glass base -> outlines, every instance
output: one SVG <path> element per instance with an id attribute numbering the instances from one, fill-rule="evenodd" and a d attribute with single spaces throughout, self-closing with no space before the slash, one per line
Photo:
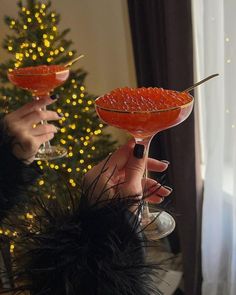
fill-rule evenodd
<path id="1" fill-rule="evenodd" d="M 35 157 L 35 160 L 51 160 L 61 158 L 67 155 L 67 151 L 65 148 L 58 145 L 57 146 L 41 147 L 40 148 L 38 151 L 38 152 Z"/>
<path id="2" fill-rule="evenodd" d="M 164 211 L 159 211 L 155 212 L 150 212 L 148 218 L 149 220 L 142 221 L 142 225 L 144 228 L 144 232 L 148 240 L 158 240 L 167 236 L 175 229 L 176 224 L 174 218 L 168 213 Z"/>

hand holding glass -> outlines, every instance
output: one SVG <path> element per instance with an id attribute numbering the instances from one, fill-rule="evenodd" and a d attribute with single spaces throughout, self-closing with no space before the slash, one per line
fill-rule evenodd
<path id="1" fill-rule="evenodd" d="M 161 131 L 177 125 L 184 121 L 191 113 L 193 106 L 193 98 L 189 93 L 166 90 L 159 88 L 129 88 L 127 87 L 114 90 L 110 93 L 98 98 L 95 102 L 96 110 L 101 120 L 110 125 L 127 131 L 134 137 L 136 142 L 145 146 L 146 155 L 148 155 L 149 146 L 152 138 L 155 134 Z M 164 227 L 158 235 L 158 225 L 154 231 L 154 226 L 148 229 L 156 233 L 157 239 L 169 234 L 174 229 L 175 225 L 174 219 L 168 214 L 164 212 L 150 213 L 148 209 L 148 203 L 145 201 L 142 220 L 142 224 L 145 226 L 154 219 L 156 219 L 156 223 Z"/>
<path id="2" fill-rule="evenodd" d="M 8 78 L 14 85 L 31 92 L 34 98 L 38 100 L 46 96 L 49 96 L 52 91 L 57 87 L 64 83 L 68 79 L 69 75 L 69 69 L 59 65 L 49 65 L 51 66 L 41 65 L 43 66 L 28 67 L 16 69 L 8 73 Z M 51 146 L 50 142 L 47 142 L 41 146 L 35 158 L 37 160 L 48 160 L 53 159 L 60 158 L 66 155 L 67 153 L 66 149 L 58 145 L 56 146 Z M 41 124 L 47 124 L 47 121 L 42 121 Z"/>

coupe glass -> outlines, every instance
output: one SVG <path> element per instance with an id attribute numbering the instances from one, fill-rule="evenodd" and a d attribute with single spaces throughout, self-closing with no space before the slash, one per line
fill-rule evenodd
<path id="1" fill-rule="evenodd" d="M 38 100 L 50 95 L 51 92 L 57 87 L 64 83 L 68 79 L 69 75 L 69 70 L 63 66 L 57 65 L 41 65 L 43 66 L 27 67 L 16 69 L 8 73 L 8 77 L 11 82 L 16 86 L 29 91 L 32 93 L 34 99 Z M 49 141 L 43 144 L 39 149 L 35 157 L 36 160 L 48 160 L 60 158 L 67 154 L 67 150 L 59 145 L 55 146 L 52 146 Z M 47 124 L 47 121 L 42 121 L 41 124 Z M 41 110 L 46 110 L 46 105 L 45 107 Z"/>
<path id="2" fill-rule="evenodd" d="M 126 88 L 115 89 L 110 93 L 96 99 L 95 103 L 96 111 L 101 120 L 107 124 L 124 130 L 133 136 L 136 142 L 145 146 L 145 154 L 148 155 L 150 142 L 155 134 L 163 130 L 170 128 L 183 122 L 191 113 L 193 106 L 193 98 L 188 92 L 180 92 L 169 90 L 165 90 L 158 88 Z M 148 201 L 148 197 L 144 202 L 142 218 L 142 226 L 145 227 L 145 234 L 151 239 L 159 239 L 164 237 L 171 233 L 175 227 L 175 222 L 172 216 L 165 211 L 149 212 Z M 147 177 L 147 168 L 144 176 Z M 145 189 L 144 194 L 145 197 Z"/>

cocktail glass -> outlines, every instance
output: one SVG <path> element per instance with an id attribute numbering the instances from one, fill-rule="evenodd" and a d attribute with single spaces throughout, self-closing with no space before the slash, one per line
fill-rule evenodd
<path id="1" fill-rule="evenodd" d="M 116 89 L 109 93 L 96 99 L 95 104 L 97 113 L 101 120 L 107 124 L 125 130 L 134 137 L 136 142 L 145 146 L 145 154 L 148 155 L 149 147 L 151 140 L 155 134 L 161 131 L 177 125 L 184 121 L 191 113 L 193 106 L 193 98 L 188 92 L 180 92 L 158 88 L 127 88 L 122 88 Z M 165 211 L 149 212 L 148 202 L 144 199 L 142 219 L 142 224 L 146 229 L 147 237 L 151 239 L 159 239 L 171 233 L 175 227 L 175 222 L 172 216 Z M 144 176 L 147 177 L 147 168 Z"/>
<path id="2" fill-rule="evenodd" d="M 14 85 L 31 92 L 34 99 L 38 100 L 50 95 L 51 92 L 57 87 L 64 83 L 68 79 L 69 75 L 69 69 L 59 65 L 41 65 L 43 66 L 27 67 L 16 69 L 8 73 L 8 78 Z M 43 144 L 39 149 L 35 157 L 36 160 L 48 160 L 60 158 L 67 154 L 67 150 L 59 145 L 52 146 L 49 141 Z M 47 124 L 47 121 L 41 121 L 41 124 Z M 46 106 L 44 108 L 40 110 L 46 110 Z"/>

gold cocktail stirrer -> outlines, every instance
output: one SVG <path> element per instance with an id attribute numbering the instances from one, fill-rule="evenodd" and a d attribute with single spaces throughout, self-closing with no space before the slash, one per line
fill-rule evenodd
<path id="1" fill-rule="evenodd" d="M 196 87 L 205 82 L 217 76 L 219 76 L 218 72 L 217 74 L 214 74 L 209 76 L 198 82 L 194 84 L 190 87 L 186 89 L 183 91 L 181 92 L 189 92 Z"/>
<path id="2" fill-rule="evenodd" d="M 84 56 L 82 53 L 81 55 L 71 61 L 64 65 L 64 67 L 69 67 L 80 59 L 84 57 Z"/>

